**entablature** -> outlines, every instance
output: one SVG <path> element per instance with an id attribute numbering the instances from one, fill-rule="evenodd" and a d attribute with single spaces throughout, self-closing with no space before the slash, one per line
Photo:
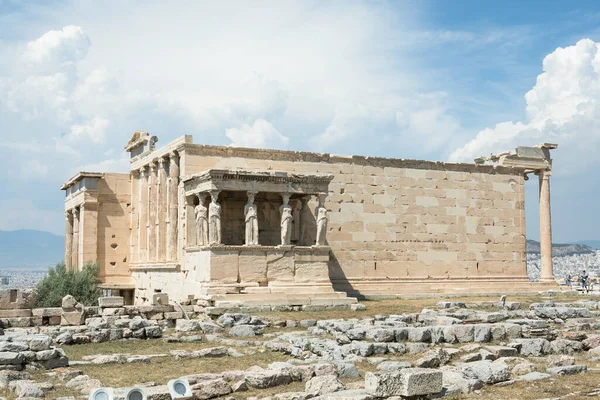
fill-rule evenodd
<path id="1" fill-rule="evenodd" d="M 214 191 L 237 191 L 300 194 L 306 195 L 311 194 L 327 193 L 329 185 L 334 175 L 306 175 L 275 171 L 257 171 L 235 170 L 211 169 L 183 179 L 185 195 L 189 196 L 200 193 Z"/>

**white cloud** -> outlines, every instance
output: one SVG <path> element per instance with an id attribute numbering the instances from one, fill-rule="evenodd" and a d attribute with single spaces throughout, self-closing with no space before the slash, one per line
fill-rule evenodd
<path id="1" fill-rule="evenodd" d="M 75 140 L 83 140 L 88 139 L 95 143 L 101 143 L 104 139 L 105 132 L 108 127 L 110 122 L 106 119 L 99 117 L 95 117 L 83 124 L 76 124 L 71 126 L 71 130 L 70 137 Z"/>
<path id="2" fill-rule="evenodd" d="M 553 156 L 561 158 L 561 171 L 574 172 L 599 161 L 596 153 L 600 142 L 600 44 L 588 39 L 582 39 L 572 46 L 557 49 L 546 57 L 543 62 L 543 73 L 538 76 L 535 85 L 525 96 L 528 121 L 522 122 L 500 122 L 493 128 L 487 128 L 479 132 L 475 138 L 453 152 L 450 157 L 450 161 L 464 161 L 471 162 L 476 157 L 511 149 L 520 145 L 534 145 L 541 142 L 556 142 L 561 147 Z"/>
<path id="3" fill-rule="evenodd" d="M 74 26 L 70 25 L 65 27 L 60 30 L 52 30 L 47 32 L 37 39 L 28 43 L 26 50 L 23 55 L 25 60 L 32 63 L 47 66 L 58 67 L 70 65 L 85 57 L 90 47 L 91 43 L 89 39 L 80 26 Z"/>
<path id="4" fill-rule="evenodd" d="M 287 145 L 289 138 L 284 136 L 269 122 L 263 119 L 258 119 L 251 125 L 245 124 L 238 128 L 230 128 L 225 131 L 226 136 L 232 141 L 231 146 L 238 147 L 258 147 L 283 148 Z"/>
<path id="5" fill-rule="evenodd" d="M 70 118 L 70 111 L 66 106 L 68 93 L 67 92 L 68 80 L 67 76 L 59 72 L 51 75 L 33 75 L 28 77 L 22 81 L 11 81 L 6 86 L 6 90 L 3 97 L 6 105 L 10 111 L 21 113 L 27 119 L 35 119 L 48 114 L 52 114 L 60 121 L 68 121 Z"/>

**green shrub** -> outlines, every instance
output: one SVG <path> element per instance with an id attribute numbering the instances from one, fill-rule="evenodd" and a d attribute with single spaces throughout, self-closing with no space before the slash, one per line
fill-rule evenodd
<path id="1" fill-rule="evenodd" d="M 49 268 L 48 274 L 40 281 L 36 287 L 37 294 L 34 306 L 38 308 L 55 307 L 61 307 L 62 303 L 62 298 L 66 295 L 70 294 L 79 302 L 87 306 L 97 305 L 97 301 L 101 294 L 101 289 L 97 287 L 98 281 L 97 276 L 99 268 L 97 263 L 88 263 L 83 266 L 82 270 L 68 270 L 63 262 L 57 264 L 54 268 Z"/>

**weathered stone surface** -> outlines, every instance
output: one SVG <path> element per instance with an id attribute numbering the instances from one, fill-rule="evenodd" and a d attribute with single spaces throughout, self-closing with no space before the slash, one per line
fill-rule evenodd
<path id="1" fill-rule="evenodd" d="M 15 365 L 22 364 L 23 362 L 24 358 L 20 353 L 16 352 L 0 352 L 0 365 Z"/>
<path id="2" fill-rule="evenodd" d="M 175 330 L 179 332 L 190 332 L 201 331 L 201 328 L 200 321 L 196 320 L 178 319 L 176 322 Z"/>
<path id="3" fill-rule="evenodd" d="M 324 375 L 322 376 L 316 376 L 310 379 L 306 384 L 305 388 L 305 392 L 312 396 L 319 396 L 328 393 L 339 391 L 345 389 L 344 384 L 338 380 L 336 376 L 332 375 Z"/>
<path id="4" fill-rule="evenodd" d="M 553 353 L 560 354 L 572 354 L 579 351 L 583 350 L 583 343 L 578 341 L 563 339 L 556 339 L 550 343 L 551 349 Z"/>
<path id="5" fill-rule="evenodd" d="M 547 372 L 553 375 L 571 375 L 588 372 L 587 371 L 587 366 L 583 365 L 567 365 L 569 366 L 564 366 L 549 368 L 548 367 Z"/>
<path id="6" fill-rule="evenodd" d="M 63 311 L 61 315 L 61 325 L 66 326 L 76 326 L 81 325 L 84 323 L 84 319 L 85 317 L 83 312 L 79 311 Z"/>
<path id="7" fill-rule="evenodd" d="M 410 368 L 412 367 L 411 363 L 407 362 L 395 361 L 387 361 L 380 363 L 377 367 L 377 369 L 386 372 L 397 372 L 401 369 Z"/>
<path id="8" fill-rule="evenodd" d="M 288 371 L 287 373 L 285 370 L 264 370 L 248 373 L 245 378 L 246 384 L 250 387 L 258 389 L 262 389 L 272 387 L 288 384 L 293 381 Z"/>
<path id="9" fill-rule="evenodd" d="M 476 361 L 478 362 L 467 363 L 462 366 L 462 371 L 465 376 L 472 379 L 477 379 L 487 384 L 492 384 L 508 380 L 510 376 L 508 366 L 501 363 L 492 363 L 488 361 Z"/>
<path id="10" fill-rule="evenodd" d="M 202 380 L 192 386 L 191 388 L 195 399 L 203 400 L 221 396 L 229 394 L 232 390 L 228 383 L 224 379 L 218 378 L 219 379 Z"/>
<path id="11" fill-rule="evenodd" d="M 233 336 L 244 337 L 251 337 L 262 334 L 264 331 L 264 326 L 258 325 L 234 325 L 229 331 L 229 335 Z"/>
<path id="12" fill-rule="evenodd" d="M 575 363 L 575 358 L 571 356 L 565 355 L 552 355 L 548 357 L 547 361 L 547 365 L 549 368 L 556 367 L 574 365 Z"/>
<path id="13" fill-rule="evenodd" d="M 114 308 L 123 307 L 124 303 L 124 298 L 120 296 L 108 296 L 106 297 L 102 297 L 98 298 L 98 303 L 99 307 L 104 308 Z"/>
<path id="14" fill-rule="evenodd" d="M 67 295 L 63 297 L 61 307 L 64 309 L 68 309 L 77 307 L 79 304 L 77 300 L 71 295 Z"/>
<path id="15" fill-rule="evenodd" d="M 443 379 L 442 372 L 437 370 L 416 368 L 408 368 L 392 373 L 374 373 L 368 372 L 365 376 L 365 391 L 369 394 L 379 397 L 387 397 L 396 395 L 405 396 L 418 396 L 438 393 L 442 391 L 443 387 Z"/>
<path id="16" fill-rule="evenodd" d="M 530 373 L 535 371 L 535 365 L 529 362 L 524 362 L 517 364 L 512 368 L 511 373 L 514 375 L 522 375 Z"/>
<path id="17" fill-rule="evenodd" d="M 200 322 L 200 326 L 203 333 L 207 334 L 211 334 L 223 332 L 224 328 L 211 322 L 210 322 L 202 321 L 204 322 Z"/>
<path id="18" fill-rule="evenodd" d="M 442 369 L 443 377 L 443 386 L 446 394 L 452 394 L 469 393 L 475 390 L 480 390 L 483 386 L 482 381 L 478 379 L 470 378 L 465 377 L 463 373 L 459 371 L 452 369 Z"/>
<path id="19" fill-rule="evenodd" d="M 0 371 L 0 389 L 4 389 L 8 388 L 9 383 L 13 381 L 22 380 L 27 380 L 31 377 L 28 373 L 22 372 L 3 370 L 5 371 Z"/>
<path id="20" fill-rule="evenodd" d="M 370 329 L 366 331 L 366 339 L 370 341 L 379 342 L 393 342 L 395 339 L 395 333 L 394 329 L 378 328 L 373 328 L 375 329 Z"/>
<path id="21" fill-rule="evenodd" d="M 551 352 L 551 346 L 549 341 L 545 339 L 514 339 L 514 342 L 521 344 L 520 354 L 526 356 L 540 356 L 548 354 Z"/>
<path id="22" fill-rule="evenodd" d="M 551 375 L 549 374 L 537 372 L 531 372 L 526 374 L 519 377 L 518 379 L 520 380 L 529 381 L 533 381 L 546 379 L 550 377 Z"/>
<path id="23" fill-rule="evenodd" d="M 196 352 L 192 353 L 199 357 L 223 357 L 228 355 L 228 349 L 225 347 L 213 347 L 211 348 L 207 348 L 195 351 Z"/>
<path id="24" fill-rule="evenodd" d="M 515 357 L 519 354 L 518 353 L 517 349 L 511 347 L 505 346 L 486 346 L 485 349 L 489 351 L 497 357 L 495 358 L 506 357 Z"/>
<path id="25" fill-rule="evenodd" d="M 414 366 L 418 368 L 436 368 L 447 363 L 450 359 L 450 355 L 448 353 L 445 349 L 440 348 L 440 349 L 431 350 L 426 352 L 422 357 L 414 362 Z"/>

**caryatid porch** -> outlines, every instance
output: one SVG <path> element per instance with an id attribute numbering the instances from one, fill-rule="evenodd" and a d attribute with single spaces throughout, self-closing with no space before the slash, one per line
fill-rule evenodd
<path id="1" fill-rule="evenodd" d="M 269 171 L 236 171 L 212 169 L 192 176 L 183 180 L 186 203 L 186 259 L 204 270 L 210 283 L 209 294 L 243 293 L 274 293 L 333 292 L 328 271 L 330 249 L 326 243 L 327 211 L 324 205 L 332 175 L 299 175 Z M 317 204 L 313 213 L 310 209 L 309 201 Z"/>

